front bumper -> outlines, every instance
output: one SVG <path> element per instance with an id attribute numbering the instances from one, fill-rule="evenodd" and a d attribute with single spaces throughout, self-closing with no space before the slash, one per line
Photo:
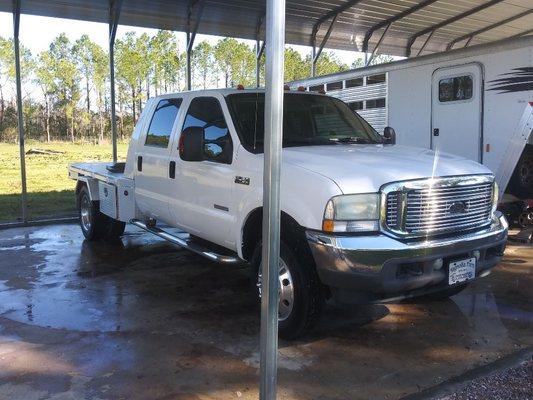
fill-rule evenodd
<path id="1" fill-rule="evenodd" d="M 322 282 L 330 287 L 335 297 L 342 302 L 360 302 L 388 300 L 416 296 L 448 287 L 448 263 L 453 260 L 477 256 L 476 277 L 487 275 L 494 266 L 501 260 L 507 239 L 508 223 L 499 212 L 494 218 L 490 226 L 484 229 L 469 233 L 463 233 L 453 237 L 411 241 L 398 240 L 383 234 L 364 236 L 352 236 L 332 235 L 314 231 L 307 231 L 306 235 Z M 434 268 L 437 259 L 443 259 L 442 268 Z"/>

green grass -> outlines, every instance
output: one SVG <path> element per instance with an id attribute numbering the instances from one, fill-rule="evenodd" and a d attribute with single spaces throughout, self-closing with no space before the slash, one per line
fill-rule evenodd
<path id="1" fill-rule="evenodd" d="M 42 143 L 31 141 L 26 143 L 26 151 L 32 148 L 54 150 L 63 152 L 63 154 L 46 155 L 40 154 L 26 154 L 26 161 L 28 204 L 28 215 L 31 220 L 46 218 L 74 215 L 75 211 L 75 199 L 74 194 L 75 182 L 68 178 L 67 166 L 71 163 L 81 161 L 106 161 L 111 160 L 112 149 L 110 145 L 95 145 L 84 143 L 66 143 L 62 142 Z M 21 188 L 19 147 L 15 144 L 0 143 L 0 221 L 16 221 L 21 219 Z M 125 159 L 127 151 L 127 143 L 118 143 L 118 159 Z"/>

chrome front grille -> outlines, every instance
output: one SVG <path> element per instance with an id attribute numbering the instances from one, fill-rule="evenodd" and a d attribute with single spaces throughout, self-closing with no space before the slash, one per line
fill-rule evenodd
<path id="1" fill-rule="evenodd" d="M 402 236 L 424 236 L 479 228 L 488 225 L 491 219 L 493 187 L 493 181 L 491 176 L 475 176 L 444 178 L 401 182 L 388 185 L 383 189 L 385 200 L 383 205 L 384 213 L 384 229 Z"/>

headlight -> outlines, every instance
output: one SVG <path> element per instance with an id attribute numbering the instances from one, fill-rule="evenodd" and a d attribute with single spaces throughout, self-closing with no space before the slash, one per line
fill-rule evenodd
<path id="1" fill-rule="evenodd" d="M 327 202 L 322 227 L 325 232 L 367 232 L 379 230 L 379 194 L 374 193 L 365 194 L 343 195 L 334 197 Z"/>
<path id="2" fill-rule="evenodd" d="M 492 213 L 494 213 L 497 209 L 499 198 L 499 188 L 497 183 L 495 182 L 494 181 L 493 187 L 492 206 Z"/>

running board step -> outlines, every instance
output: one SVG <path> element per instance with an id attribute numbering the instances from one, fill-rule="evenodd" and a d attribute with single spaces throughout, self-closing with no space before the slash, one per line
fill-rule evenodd
<path id="1" fill-rule="evenodd" d="M 134 219 L 129 221 L 134 225 L 146 231 L 164 239 L 173 244 L 182 248 L 189 250 L 210 260 L 213 261 L 226 264 L 237 264 L 243 262 L 238 256 L 218 254 L 211 250 L 189 240 L 180 238 L 154 226 L 150 226 L 139 220 Z"/>

